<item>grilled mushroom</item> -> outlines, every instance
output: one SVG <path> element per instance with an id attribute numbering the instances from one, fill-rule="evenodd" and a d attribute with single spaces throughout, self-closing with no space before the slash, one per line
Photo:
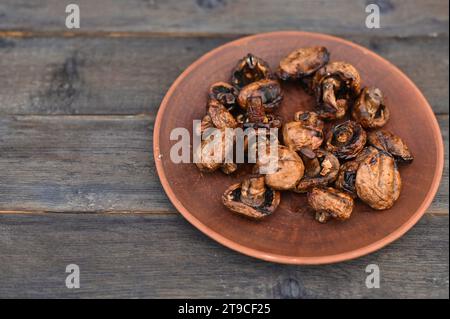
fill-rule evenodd
<path id="1" fill-rule="evenodd" d="M 226 107 L 217 100 L 211 98 L 208 102 L 208 110 L 207 114 L 210 116 L 211 120 L 215 127 L 219 129 L 230 128 L 234 128 L 238 126 L 238 124 L 236 120 L 233 116 L 227 109 Z"/>
<path id="2" fill-rule="evenodd" d="M 353 121 L 346 121 L 346 122 L 336 125 L 330 130 L 327 136 L 326 145 L 326 149 L 331 152 L 341 160 L 348 160 L 356 157 L 360 151 L 364 148 L 367 139 L 367 135 L 361 125 Z"/>
<path id="3" fill-rule="evenodd" d="M 312 85 L 316 98 L 319 109 L 318 114 L 325 119 L 338 119 L 343 118 L 352 101 L 360 92 L 361 79 L 357 70 L 350 64 L 343 62 L 332 62 L 319 69 L 315 74 Z"/>
<path id="4" fill-rule="evenodd" d="M 398 161 L 404 163 L 411 163 L 414 158 L 407 145 L 402 139 L 391 132 L 386 130 L 379 130 L 368 133 L 368 143 L 373 146 L 380 150 L 385 151 L 389 153 Z"/>
<path id="5" fill-rule="evenodd" d="M 296 192 L 303 193 L 314 187 L 323 186 L 327 186 L 335 180 L 339 171 L 340 164 L 339 161 L 332 153 L 319 149 L 313 152 L 308 149 L 302 149 L 300 152 L 305 168 L 305 172 L 304 176 L 297 185 L 295 189 Z"/>
<path id="6" fill-rule="evenodd" d="M 316 71 L 328 63 L 330 54 L 325 47 L 316 46 L 316 47 L 301 48 L 292 52 L 280 61 L 278 72 L 278 76 L 283 80 L 296 80 L 313 75 Z"/>
<path id="7" fill-rule="evenodd" d="M 377 88 L 373 87 L 364 88 L 355 103 L 353 107 L 352 114 L 353 119 L 361 124 L 365 128 L 380 128 L 386 124 L 390 117 L 390 112 L 385 104 L 383 94 L 381 90 Z"/>
<path id="8" fill-rule="evenodd" d="M 335 183 L 335 186 L 337 189 L 345 192 L 354 198 L 357 197 L 355 185 L 356 178 L 356 174 L 359 167 L 359 163 L 356 159 L 352 161 L 349 161 L 341 165 L 339 171 L 338 176 Z"/>
<path id="9" fill-rule="evenodd" d="M 275 172 L 266 174 L 265 179 L 266 185 L 274 189 L 279 190 L 290 190 L 294 189 L 298 182 L 300 181 L 304 174 L 304 165 L 302 159 L 298 155 L 298 154 L 286 147 L 279 144 L 278 149 L 278 158 L 275 164 Z M 258 161 L 254 169 L 258 169 L 263 166 L 263 165 L 258 157 Z"/>
<path id="10" fill-rule="evenodd" d="M 235 184 L 229 187 L 222 196 L 222 201 L 224 205 L 232 211 L 243 216 L 254 219 L 261 219 L 273 213 L 279 205 L 280 199 L 280 193 L 272 189 L 265 186 L 263 176 L 250 176 L 241 183 Z"/>
<path id="11" fill-rule="evenodd" d="M 240 60 L 233 71 L 231 81 L 234 86 L 241 88 L 253 82 L 258 81 L 264 79 L 269 79 L 274 77 L 267 62 L 262 59 L 257 57 L 250 53 Z"/>
<path id="12" fill-rule="evenodd" d="M 248 108 L 248 104 L 250 99 L 257 97 L 261 99 L 266 112 L 272 112 L 281 103 L 283 96 L 281 90 L 280 84 L 275 80 L 267 79 L 263 79 L 249 84 L 242 88 L 238 96 L 238 102 L 241 107 L 245 110 Z"/>
<path id="13" fill-rule="evenodd" d="M 334 218 L 340 220 L 344 220 L 349 219 L 352 213 L 354 205 L 354 201 L 352 197 L 347 194 L 330 187 L 326 188 L 314 188 L 308 192 L 308 202 L 311 207 L 316 211 L 315 219 L 321 223 L 327 222 L 330 218 Z"/>
<path id="14" fill-rule="evenodd" d="M 235 87 L 228 83 L 224 82 L 217 82 L 212 85 L 209 90 L 209 99 L 217 100 L 224 106 L 225 106 L 228 111 L 235 111 L 238 106 L 237 103 L 237 98 L 239 91 Z"/>
<path id="15" fill-rule="evenodd" d="M 282 128 L 282 132 L 284 144 L 294 151 L 298 151 L 303 148 L 307 148 L 314 150 L 320 147 L 324 138 L 323 130 L 324 124 L 315 112 L 310 112 L 307 111 L 303 112 L 297 112 L 294 117 L 294 121 L 292 122 L 285 123 Z"/>
<path id="16" fill-rule="evenodd" d="M 215 131 L 216 135 L 211 134 L 211 135 L 203 139 L 198 149 L 196 149 L 197 155 L 201 160 L 201 162 L 195 164 L 201 172 L 213 172 L 220 168 L 225 161 L 226 147 L 226 139 L 225 130 L 223 129 L 221 130 Z M 218 141 L 214 140 L 217 138 L 221 139 Z"/>
<path id="17" fill-rule="evenodd" d="M 357 171 L 355 185 L 358 197 L 361 199 L 371 207 L 377 210 L 383 210 L 391 208 L 399 197 L 401 189 L 401 177 L 394 159 L 389 153 L 369 147 L 367 152 Z"/>

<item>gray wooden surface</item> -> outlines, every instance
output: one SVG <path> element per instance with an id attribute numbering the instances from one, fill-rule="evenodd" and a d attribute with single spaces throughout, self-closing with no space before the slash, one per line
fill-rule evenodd
<path id="1" fill-rule="evenodd" d="M 64 28 L 64 4 L 60 1 L 21 1 L 5 0 L 0 6 L 0 297 L 174 297 L 377 298 L 449 297 L 448 168 L 449 45 L 448 36 L 448 1 L 379 0 L 375 1 L 323 1 L 234 1 L 230 0 L 100 1 L 79 0 L 82 28 L 75 33 Z M 160 102 L 171 83 L 193 60 L 215 47 L 245 34 L 282 29 L 308 30 L 338 35 L 370 48 L 400 67 L 421 89 L 437 114 L 446 148 L 444 177 L 439 192 L 424 218 L 400 240 L 374 254 L 341 264 L 315 267 L 285 266 L 263 262 L 241 255 L 219 245 L 198 232 L 179 215 L 167 199 L 159 183 L 151 153 L 153 123 Z M 369 2 L 379 3 L 382 13 L 380 30 L 370 30 L 364 27 L 364 6 Z M 81 288 L 76 290 L 65 289 L 65 266 L 72 262 L 81 267 Z M 364 283 L 366 266 L 372 263 L 380 265 L 381 289 L 367 289 Z"/>

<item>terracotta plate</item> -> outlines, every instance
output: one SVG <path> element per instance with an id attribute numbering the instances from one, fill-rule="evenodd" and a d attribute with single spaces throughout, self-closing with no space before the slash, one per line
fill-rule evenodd
<path id="1" fill-rule="evenodd" d="M 274 32 L 247 37 L 226 44 L 206 54 L 186 69 L 170 88 L 161 105 L 156 120 L 154 134 L 154 152 L 157 170 L 162 184 L 171 201 L 187 220 L 204 233 L 224 245 L 239 252 L 268 261 L 295 264 L 318 264 L 338 262 L 358 257 L 375 251 L 399 238 L 415 224 L 426 211 L 437 191 L 443 168 L 443 147 L 440 130 L 431 108 L 417 87 L 395 66 L 367 49 L 350 42 L 326 35 L 301 32 Z M 305 196 L 287 192 L 283 192 L 280 205 L 276 212 L 261 222 L 250 221 L 229 212 L 221 203 L 221 195 L 229 185 L 242 180 L 244 172 L 229 177 L 219 171 L 212 174 L 201 174 L 194 164 L 174 164 L 170 159 L 170 147 L 177 142 L 170 140 L 171 129 L 178 127 L 186 128 L 192 133 L 192 120 L 201 119 L 204 113 L 208 87 L 216 81 L 229 81 L 231 71 L 239 59 L 250 52 L 266 60 L 274 70 L 283 56 L 296 48 L 322 44 L 330 50 L 332 60 L 345 60 L 355 65 L 360 72 L 365 85 L 376 85 L 385 93 L 391 112 L 391 119 L 386 128 L 400 135 L 407 143 L 415 156 L 415 161 L 410 166 L 402 166 L 400 170 L 404 187 L 400 197 L 392 209 L 381 212 L 374 211 L 364 204 L 358 203 L 351 219 L 345 222 L 332 221 L 324 225 L 317 223 L 307 205 Z M 295 85 L 283 85 L 285 98 L 280 108 L 280 112 L 284 119 L 291 119 L 295 111 L 313 108 L 313 99 Z"/>

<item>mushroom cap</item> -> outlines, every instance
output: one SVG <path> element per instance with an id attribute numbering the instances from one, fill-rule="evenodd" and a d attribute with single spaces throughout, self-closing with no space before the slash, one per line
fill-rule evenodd
<path id="1" fill-rule="evenodd" d="M 355 185 L 358 197 L 371 207 L 377 210 L 383 210 L 391 208 L 400 195 L 402 184 L 400 174 L 394 159 L 389 153 L 371 148 L 369 150 L 360 164 L 356 174 L 356 178 Z"/>
<path id="2" fill-rule="evenodd" d="M 250 206 L 246 204 L 241 201 L 241 189 L 242 183 L 238 183 L 230 186 L 225 192 L 222 196 L 222 201 L 225 206 L 235 213 L 245 217 L 258 220 L 263 218 L 271 214 L 275 211 L 278 206 L 280 202 L 280 193 L 274 190 L 267 188 L 264 195 L 264 201 L 262 205 L 255 207 Z"/>
<path id="3" fill-rule="evenodd" d="M 310 190 L 307 197 L 309 205 L 316 211 L 316 219 L 321 222 L 325 222 L 331 217 L 340 220 L 344 220 L 349 219 L 352 213 L 354 206 L 354 201 L 352 197 L 345 193 L 335 189 L 331 187 L 323 188 L 319 187 L 315 187 Z"/>
<path id="4" fill-rule="evenodd" d="M 353 121 L 347 121 L 340 124 L 334 125 L 328 133 L 325 148 L 329 151 L 333 153 L 337 158 L 344 160 L 355 158 L 365 146 L 367 139 L 367 135 L 365 131 L 360 124 Z"/>
<path id="5" fill-rule="evenodd" d="M 270 79 L 263 79 L 249 84 L 243 87 L 240 92 L 238 96 L 238 102 L 241 108 L 247 110 L 251 99 L 256 98 L 260 98 L 266 112 L 272 112 L 275 108 L 279 106 L 283 98 L 281 87 L 278 81 Z"/>
<path id="6" fill-rule="evenodd" d="M 217 82 L 212 84 L 209 90 L 208 96 L 210 100 L 211 99 L 219 101 L 223 105 L 230 111 L 236 108 L 237 104 L 237 98 L 239 91 L 235 87 L 228 83 L 224 82 Z"/>
<path id="7" fill-rule="evenodd" d="M 231 128 L 235 128 L 239 125 L 236 120 L 233 116 L 227 109 L 226 107 L 217 100 L 211 98 L 208 102 L 208 113 L 207 113 L 210 117 L 212 122 L 216 128 L 220 129 Z"/>
<path id="8" fill-rule="evenodd" d="M 266 79 L 273 78 L 273 75 L 267 62 L 260 58 L 248 52 L 247 56 L 246 56 L 239 60 L 232 73 L 231 84 L 237 87 L 241 88 L 251 83 L 262 79 Z"/>
<path id="9" fill-rule="evenodd" d="M 353 119 L 361 124 L 365 128 L 379 128 L 385 125 L 388 121 L 390 117 L 390 112 L 388 108 L 384 102 L 384 97 L 382 92 L 380 89 L 373 87 L 367 87 L 362 90 L 360 95 L 356 101 L 353 107 L 352 115 Z"/>
<path id="10" fill-rule="evenodd" d="M 376 131 L 373 131 L 368 134 L 368 143 L 378 149 L 385 151 L 389 153 L 397 160 L 403 163 L 411 163 L 414 158 L 411 152 L 405 142 L 398 136 L 389 131 L 385 130 L 380 130 Z"/>
<path id="11" fill-rule="evenodd" d="M 316 46 L 314 47 L 307 47 L 298 49 L 290 53 L 280 61 L 278 72 L 278 76 L 283 80 L 289 80 L 300 79 L 311 75 L 319 69 L 329 62 L 330 52 L 324 47 Z"/>
<path id="12" fill-rule="evenodd" d="M 296 112 L 294 117 L 295 121 L 286 123 L 282 127 L 282 132 L 284 144 L 294 151 L 298 151 L 304 148 L 308 148 L 312 150 L 318 149 L 321 146 L 324 139 L 323 129 L 324 125 L 315 112 L 302 112 Z"/>
<path id="13" fill-rule="evenodd" d="M 280 145 L 278 147 L 278 159 L 276 172 L 267 174 L 265 176 L 265 183 L 270 187 L 276 190 L 289 190 L 294 189 L 298 182 L 300 181 L 304 174 L 304 165 L 302 160 L 297 153 L 284 146 Z M 257 162 L 256 167 L 260 166 L 261 164 Z"/>
<path id="14" fill-rule="evenodd" d="M 306 157 L 302 157 L 305 167 L 305 173 L 302 179 L 300 180 L 295 189 L 296 192 L 303 193 L 314 187 L 327 186 L 336 180 L 339 171 L 340 165 L 339 160 L 331 153 L 320 149 L 315 151 L 315 158 L 309 159 Z"/>

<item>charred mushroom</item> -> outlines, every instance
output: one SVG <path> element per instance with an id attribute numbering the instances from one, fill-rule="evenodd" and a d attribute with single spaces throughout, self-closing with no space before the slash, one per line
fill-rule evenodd
<path id="1" fill-rule="evenodd" d="M 197 157 L 201 160 L 196 165 L 200 171 L 209 173 L 215 171 L 220 168 L 225 161 L 226 145 L 225 129 L 215 131 L 216 134 L 212 134 L 204 138 L 201 143 L 198 149 L 196 149 Z M 217 138 L 221 139 L 218 141 L 215 139 Z"/>
<path id="2" fill-rule="evenodd" d="M 404 141 L 399 137 L 389 131 L 385 130 L 379 130 L 368 133 L 368 143 L 373 146 L 380 150 L 385 151 L 389 153 L 398 161 L 404 163 L 411 163 L 414 158 L 408 147 Z"/>
<path id="3" fill-rule="evenodd" d="M 264 108 L 266 112 L 272 112 L 281 103 L 283 96 L 281 90 L 280 84 L 275 80 L 268 79 L 264 79 L 259 81 L 253 82 L 242 88 L 238 96 L 238 102 L 242 109 L 246 110 L 248 107 L 249 100 L 256 98 L 260 98 L 263 104 Z"/>
<path id="4" fill-rule="evenodd" d="M 298 154 L 286 147 L 279 144 L 278 148 L 277 161 L 274 162 L 274 172 L 267 173 L 265 176 L 265 183 L 270 187 L 277 190 L 293 190 L 304 175 L 304 165 L 302 159 L 298 155 Z M 258 161 L 255 168 L 261 170 L 259 169 L 265 165 L 260 161 L 260 157 L 258 157 Z"/>
<path id="5" fill-rule="evenodd" d="M 385 125 L 390 118 L 390 114 L 389 110 L 385 104 L 383 94 L 381 90 L 374 87 L 364 88 L 355 103 L 353 107 L 352 115 L 353 119 L 361 124 L 365 128 L 379 128 Z"/>
<path id="6" fill-rule="evenodd" d="M 229 111 L 235 111 L 237 107 L 237 99 L 239 92 L 234 86 L 225 82 L 217 82 L 212 85 L 209 90 L 209 99 L 217 100 Z"/>
<path id="7" fill-rule="evenodd" d="M 346 121 L 346 122 L 336 125 L 330 130 L 327 136 L 326 149 L 331 152 L 341 160 L 346 160 L 351 159 L 356 157 L 360 151 L 364 148 L 367 139 L 367 135 L 361 125 L 353 121 Z"/>
<path id="8" fill-rule="evenodd" d="M 233 116 L 227 109 L 226 107 L 217 100 L 211 98 L 208 102 L 208 114 L 212 122 L 216 128 L 221 129 L 230 128 L 234 128 L 238 126 L 238 124 L 236 120 Z"/>
<path id="9" fill-rule="evenodd" d="M 370 146 L 370 150 L 361 163 L 357 171 L 355 185 L 358 197 L 371 207 L 377 210 L 383 210 L 391 208 L 399 197 L 401 189 L 401 177 L 394 159 L 389 153 L 375 149 Z"/>
<path id="10" fill-rule="evenodd" d="M 319 69 L 315 74 L 312 85 L 316 98 L 319 109 L 318 113 L 325 119 L 338 119 L 343 118 L 352 101 L 360 92 L 361 79 L 359 74 L 355 67 L 345 62 L 332 62 Z"/>
<path id="11" fill-rule="evenodd" d="M 340 190 L 345 192 L 354 198 L 358 197 L 357 196 L 355 185 L 356 178 L 356 174 L 359 167 L 359 163 L 356 159 L 352 161 L 349 161 L 340 166 L 338 176 L 335 183 L 335 187 Z"/>
<path id="12" fill-rule="evenodd" d="M 284 124 L 282 128 L 282 132 L 284 144 L 294 151 L 298 151 L 304 148 L 308 148 L 312 150 L 318 149 L 322 144 L 324 137 L 323 130 L 324 124 L 315 112 L 297 112 L 294 117 L 294 121 Z"/>
<path id="13" fill-rule="evenodd" d="M 328 63 L 330 54 L 325 47 L 316 46 L 316 47 L 301 48 L 292 52 L 280 61 L 278 72 L 278 76 L 283 80 L 296 80 L 313 75 L 316 71 Z"/>
<path id="14" fill-rule="evenodd" d="M 315 219 L 321 223 L 326 223 L 330 218 L 334 218 L 340 220 L 345 220 L 349 219 L 352 213 L 354 205 L 354 201 L 352 197 L 347 194 L 330 187 L 326 188 L 314 188 L 308 192 L 308 202 L 311 207 L 316 211 Z"/>
<path id="15" fill-rule="evenodd" d="M 254 219 L 261 219 L 273 213 L 279 205 L 280 199 L 280 193 L 265 186 L 263 176 L 250 176 L 241 183 L 235 184 L 229 187 L 222 196 L 222 201 L 224 205 L 232 211 L 243 216 Z"/>
<path id="16" fill-rule="evenodd" d="M 250 53 L 240 60 L 233 71 L 231 81 L 234 86 L 241 88 L 253 82 L 258 81 L 264 79 L 268 79 L 273 78 L 273 76 L 268 63 Z"/>
<path id="17" fill-rule="evenodd" d="M 296 192 L 303 193 L 314 187 L 323 186 L 327 186 L 336 179 L 340 165 L 339 160 L 331 153 L 320 149 L 313 152 L 308 149 L 302 149 L 300 153 L 305 167 L 305 172 L 304 176 L 297 185 L 295 189 Z"/>

